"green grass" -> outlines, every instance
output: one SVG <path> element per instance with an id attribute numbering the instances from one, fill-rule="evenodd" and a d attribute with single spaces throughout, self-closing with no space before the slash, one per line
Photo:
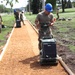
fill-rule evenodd
<path id="1" fill-rule="evenodd" d="M 37 15 L 31 15 L 27 14 L 25 15 L 27 19 L 33 23 L 34 23 L 36 16 Z"/>
<path id="2" fill-rule="evenodd" d="M 54 33 L 55 35 L 57 30 L 57 32 L 61 32 L 62 33 L 58 33 L 59 37 L 61 37 L 63 40 L 63 38 L 68 39 L 71 41 L 75 41 L 75 34 L 74 36 L 75 32 L 75 9 L 73 10 L 74 9 L 68 9 L 66 10 L 67 12 L 66 13 L 62 13 L 58 14 L 60 15 L 60 18 L 67 18 L 65 19 L 71 18 L 73 20 L 69 21 L 57 21 L 55 24 L 55 25 L 57 28 L 56 32 L 55 30 Z M 68 43 L 70 44 L 67 44 L 69 48 L 71 51 L 75 51 L 75 44 Z M 71 10 L 71 12 L 69 11 Z M 66 35 L 67 35 L 67 36 L 66 37 Z"/>
<path id="3" fill-rule="evenodd" d="M 68 8 L 70 9 L 65 9 L 65 13 L 70 13 L 75 12 L 75 8 Z M 62 9 L 61 8 L 59 12 L 62 13 Z"/>
<path id="4" fill-rule="evenodd" d="M 11 32 L 12 28 L 14 24 L 14 18 L 13 14 L 9 15 L 8 14 L 3 16 L 2 17 L 3 21 L 3 25 L 7 27 L 6 28 L 2 28 L 0 35 L 0 46 L 5 44 L 7 39 L 6 35 Z"/>
<path id="5" fill-rule="evenodd" d="M 61 13 L 61 9 L 59 14 L 60 16 L 60 18 L 65 18 L 67 20 L 69 18 L 73 19 L 70 21 L 56 21 L 54 25 L 56 28 L 57 29 L 53 30 L 53 34 L 55 35 L 55 38 L 59 39 L 57 38 L 59 37 L 66 40 L 67 39 L 71 41 L 75 41 L 75 8 L 71 8 L 73 9 L 65 9 L 65 13 Z M 37 15 L 27 15 L 29 14 L 26 15 L 27 19 L 28 19 L 33 23 L 34 23 L 36 16 Z M 70 50 L 75 51 L 75 45 L 74 45 L 71 43 L 64 43 L 68 45 L 66 46 L 68 46 Z M 54 15 L 55 19 L 57 17 L 55 13 Z M 58 35 L 56 35 L 56 34 L 57 34 Z"/>
<path id="6" fill-rule="evenodd" d="M 73 45 L 69 45 L 70 50 L 74 52 L 75 52 L 75 46 Z"/>
<path id="7" fill-rule="evenodd" d="M 5 25 L 10 28 L 13 26 L 14 22 L 14 17 L 12 13 L 11 15 L 7 15 L 3 16 L 3 21 L 4 25 Z"/>

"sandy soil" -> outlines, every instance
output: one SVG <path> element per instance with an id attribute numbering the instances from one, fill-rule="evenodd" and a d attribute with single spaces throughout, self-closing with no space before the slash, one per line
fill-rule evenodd
<path id="1" fill-rule="evenodd" d="M 40 66 L 39 61 L 39 56 L 38 43 L 38 39 L 37 41 L 38 37 L 37 34 L 35 32 L 27 21 L 25 22 L 26 24 L 24 27 L 23 24 L 21 28 L 15 28 L 10 40 L 8 45 L 3 56 L 1 61 L 0 62 L 0 75 L 69 75 L 63 70 L 65 69 L 61 67 L 60 63 L 59 62 L 57 66 Z"/>

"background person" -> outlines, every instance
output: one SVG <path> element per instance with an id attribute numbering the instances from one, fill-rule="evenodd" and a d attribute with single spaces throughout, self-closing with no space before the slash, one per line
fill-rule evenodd
<path id="1" fill-rule="evenodd" d="M 14 16 L 16 21 L 19 20 L 20 20 L 20 12 L 18 10 L 14 9 Z"/>
<path id="2" fill-rule="evenodd" d="M 20 19 L 23 24 L 24 26 L 25 24 L 25 20 L 26 18 L 24 14 L 24 12 L 23 10 L 20 14 Z"/>

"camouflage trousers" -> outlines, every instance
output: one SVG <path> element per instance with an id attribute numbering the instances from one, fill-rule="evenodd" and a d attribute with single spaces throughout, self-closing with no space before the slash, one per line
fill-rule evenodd
<path id="1" fill-rule="evenodd" d="M 38 45 L 40 51 L 41 49 L 41 39 L 43 38 L 47 38 L 45 39 L 49 38 L 53 38 L 53 36 L 51 36 L 52 34 L 51 30 L 49 29 L 46 30 L 42 29 L 37 32 L 39 32 L 38 37 L 39 44 Z M 43 33 L 46 32 L 46 34 Z"/>
<path id="2" fill-rule="evenodd" d="M 46 30 L 42 29 L 37 32 L 39 32 L 38 36 L 38 40 L 42 39 L 44 37 L 51 37 L 52 33 L 51 29 L 49 28 Z"/>

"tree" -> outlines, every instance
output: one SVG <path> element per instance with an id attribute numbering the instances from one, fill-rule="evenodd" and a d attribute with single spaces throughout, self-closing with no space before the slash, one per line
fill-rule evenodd
<path id="1" fill-rule="evenodd" d="M 65 4 L 63 0 L 62 1 L 62 12 L 64 12 Z"/>
<path id="2" fill-rule="evenodd" d="M 72 8 L 72 4 L 70 0 L 68 0 L 67 5 L 68 8 Z"/>
<path id="3" fill-rule="evenodd" d="M 9 4 L 11 8 L 11 11 L 12 13 L 13 1 L 15 1 L 15 3 L 19 1 L 17 0 L 4 0 L 2 1 L 6 1 L 6 5 L 8 5 Z"/>
<path id="4" fill-rule="evenodd" d="M 6 3 L 6 4 L 10 4 L 9 3 L 14 1 L 17 2 L 19 1 L 17 0 L 2 0 L 7 2 Z"/>
<path id="5" fill-rule="evenodd" d="M 66 12 L 65 11 L 67 0 L 62 0 L 62 12 Z"/>
<path id="6" fill-rule="evenodd" d="M 12 9 L 13 5 L 13 1 L 15 1 L 15 3 L 19 1 L 17 0 L 4 0 L 2 1 L 6 1 L 6 6 L 8 3 L 11 7 Z"/>
<path id="7" fill-rule="evenodd" d="M 31 16 L 32 7 L 32 4 L 33 0 L 28 0 L 28 3 L 26 7 L 26 11 L 28 11 Z"/>
<path id="8" fill-rule="evenodd" d="M 40 0 L 33 0 L 32 4 L 32 8 L 33 14 L 37 14 L 39 11 L 40 4 Z"/>
<path id="9" fill-rule="evenodd" d="M 0 5 L 0 13 L 6 12 L 10 12 L 10 8 L 6 8 L 4 5 Z"/>
<path id="10" fill-rule="evenodd" d="M 0 13 L 4 12 L 5 6 L 4 5 L 0 5 Z"/>
<path id="11" fill-rule="evenodd" d="M 41 11 L 42 7 L 42 1 L 40 0 L 35 0 L 36 1 L 35 2 L 39 2 L 38 3 L 34 3 L 34 2 L 34 0 L 28 0 L 30 1 L 30 8 L 32 12 L 34 9 L 35 8 L 36 9 L 34 6 L 37 6 L 39 8 L 37 10 L 39 11 L 37 12 Z"/>

